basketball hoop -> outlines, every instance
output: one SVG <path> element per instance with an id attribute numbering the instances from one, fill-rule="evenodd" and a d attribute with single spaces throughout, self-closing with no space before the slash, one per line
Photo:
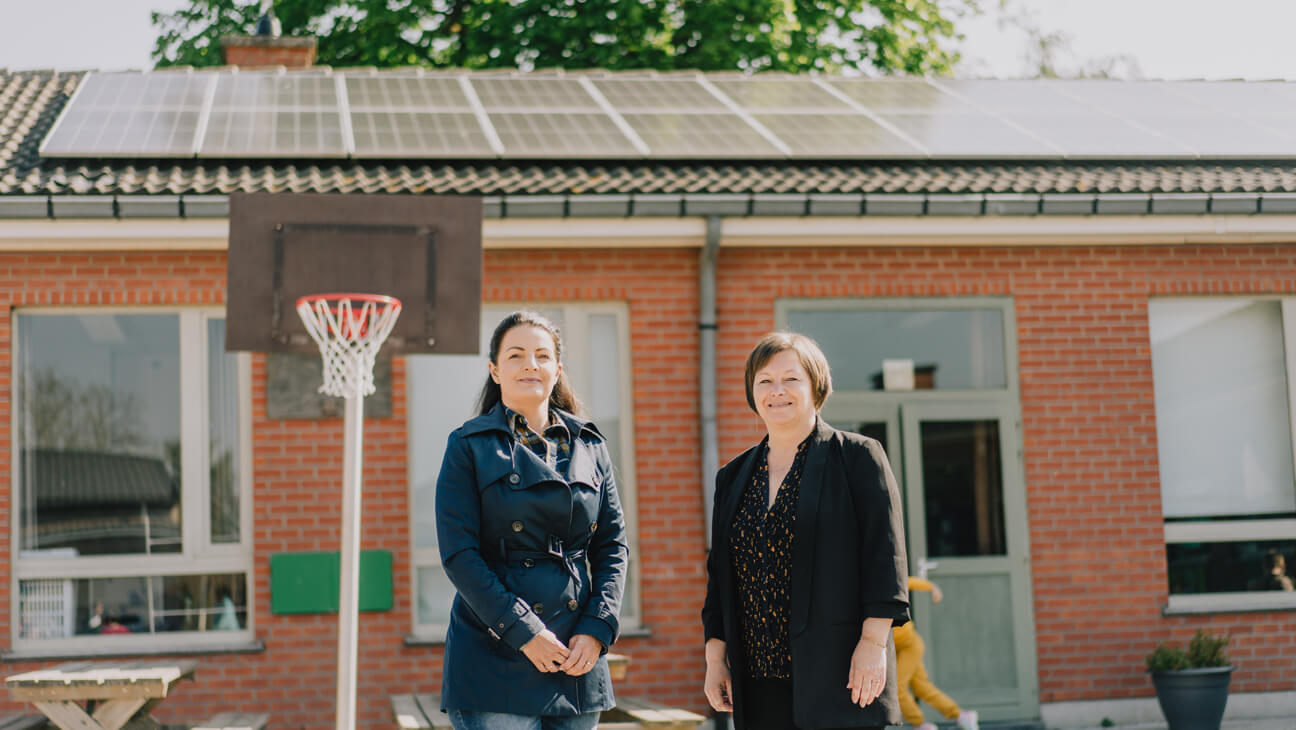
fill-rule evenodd
<path id="1" fill-rule="evenodd" d="M 391 332 L 401 311 L 401 300 L 387 295 L 345 293 L 305 295 L 297 300 L 297 310 L 312 338 L 318 343 L 323 360 L 323 382 L 320 392 L 345 398 L 342 527 L 339 573 L 339 598 L 337 730 L 354 730 L 356 713 L 359 565 L 362 498 L 363 398 L 374 393 L 373 369 L 376 355 Z"/>
<path id="2" fill-rule="evenodd" d="M 309 333 L 319 346 L 323 361 L 323 382 L 318 392 L 340 397 L 366 396 L 375 393 L 373 374 L 375 358 L 383 343 L 391 332 L 401 311 L 401 302 L 394 297 L 372 294 L 334 293 L 303 296 L 297 300 L 297 310 Z"/>

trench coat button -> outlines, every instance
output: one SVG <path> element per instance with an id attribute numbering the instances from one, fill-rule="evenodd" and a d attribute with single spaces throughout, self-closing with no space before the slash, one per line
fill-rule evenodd
<path id="1" fill-rule="evenodd" d="M 569 611 L 574 612 L 579 609 L 579 603 L 575 600 L 569 600 L 567 607 Z"/>
<path id="2" fill-rule="evenodd" d="M 591 523 L 590 528 L 589 528 L 591 533 L 592 533 L 596 532 L 598 528 L 598 524 L 596 523 Z"/>
<path id="3" fill-rule="evenodd" d="M 536 614 L 542 614 L 544 611 L 544 607 L 543 603 L 536 602 L 538 603 L 533 604 L 532 609 Z"/>
<path id="4" fill-rule="evenodd" d="M 509 483 L 515 485 L 520 483 L 521 479 L 519 474 L 515 473 L 511 473 L 508 478 Z"/>
<path id="5" fill-rule="evenodd" d="M 514 520 L 511 524 L 511 529 L 515 532 L 521 532 L 524 527 L 523 522 Z"/>
<path id="6" fill-rule="evenodd" d="M 523 561 L 523 566 L 526 568 L 534 568 L 536 564 L 534 559 L 528 558 Z"/>

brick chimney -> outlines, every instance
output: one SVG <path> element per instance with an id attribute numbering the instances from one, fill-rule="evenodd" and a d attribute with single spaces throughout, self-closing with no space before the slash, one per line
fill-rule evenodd
<path id="1" fill-rule="evenodd" d="M 314 65 L 316 57 L 316 39 L 312 37 L 287 37 L 263 35 L 251 36 L 226 36 L 221 38 L 225 64 L 245 68 L 283 67 L 292 68 L 308 68 Z"/>

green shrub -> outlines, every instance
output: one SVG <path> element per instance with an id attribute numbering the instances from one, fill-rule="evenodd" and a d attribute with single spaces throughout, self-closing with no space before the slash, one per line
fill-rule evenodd
<path id="1" fill-rule="evenodd" d="M 1161 642 L 1146 658 L 1147 668 L 1151 671 L 1158 672 L 1200 668 L 1221 667 L 1228 666 L 1228 660 L 1224 650 L 1229 640 L 1227 636 L 1221 637 L 1210 635 L 1199 629 L 1189 643 L 1187 651 Z"/>

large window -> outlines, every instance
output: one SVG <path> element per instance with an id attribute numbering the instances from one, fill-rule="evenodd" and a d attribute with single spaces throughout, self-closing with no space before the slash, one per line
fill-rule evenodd
<path id="1" fill-rule="evenodd" d="M 480 356 L 420 355 L 407 358 L 409 408 L 410 477 L 413 511 L 411 518 L 415 596 L 414 634 L 439 639 L 447 627 L 454 590 L 440 564 L 435 527 L 435 486 L 449 433 L 474 414 L 477 396 L 486 376 L 490 336 L 498 322 L 515 308 L 492 306 L 482 308 Z M 564 367 L 572 386 L 586 407 L 585 416 L 594 421 L 607 440 L 630 536 L 631 562 L 621 620 L 623 629 L 639 624 L 632 425 L 628 325 L 628 313 L 624 304 L 562 304 L 534 307 L 557 324 L 564 338 Z"/>
<path id="2" fill-rule="evenodd" d="M 1210 610 L 1296 605 L 1296 593 L 1281 590 L 1291 583 L 1273 578 L 1275 563 L 1296 561 L 1296 471 L 1293 460 L 1293 387 L 1296 368 L 1296 300 L 1227 298 L 1151 300 L 1149 310 L 1162 497 L 1172 610 Z"/>
<path id="3" fill-rule="evenodd" d="M 226 644 L 251 638 L 248 575 L 251 563 L 248 433 L 248 357 L 224 352 L 225 323 L 219 311 L 97 310 L 80 312 L 26 311 L 16 314 L 14 509 L 16 593 L 12 636 L 19 651 L 66 653 L 176 648 L 177 644 Z"/>

